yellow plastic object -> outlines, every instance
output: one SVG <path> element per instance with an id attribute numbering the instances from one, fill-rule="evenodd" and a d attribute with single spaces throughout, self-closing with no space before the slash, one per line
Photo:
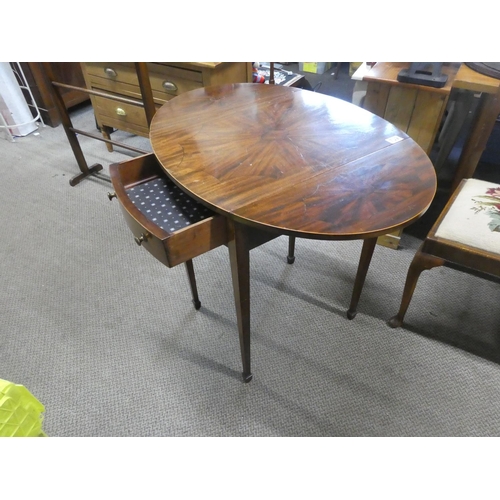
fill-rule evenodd
<path id="1" fill-rule="evenodd" d="M 46 436 L 42 429 L 44 407 L 24 386 L 0 379 L 0 437 L 33 437 Z"/>

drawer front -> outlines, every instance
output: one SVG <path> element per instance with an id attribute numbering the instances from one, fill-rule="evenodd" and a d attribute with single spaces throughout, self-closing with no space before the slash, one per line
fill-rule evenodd
<path id="1" fill-rule="evenodd" d="M 111 88 L 115 83 L 119 82 L 132 85 L 138 85 L 138 81 L 134 63 L 129 63 L 125 62 L 121 63 L 111 62 L 92 62 L 92 63 L 83 63 L 87 76 L 108 83 L 103 83 L 107 88 Z"/>
<path id="2" fill-rule="evenodd" d="M 151 196 L 158 205 L 167 203 L 164 213 L 172 211 L 175 215 L 170 217 L 173 225 L 178 222 L 175 210 L 180 210 L 180 205 L 175 207 L 176 201 L 172 199 L 165 203 L 165 199 L 171 198 L 169 193 L 158 194 L 163 190 L 162 186 L 167 185 L 170 189 L 179 190 L 165 176 L 153 154 L 149 154 L 117 164 L 110 165 L 110 173 L 112 182 L 124 216 L 127 224 L 131 230 L 135 241 L 148 251 L 158 260 L 168 267 L 173 267 L 196 257 L 227 242 L 226 223 L 225 218 L 215 214 L 188 197 L 188 203 L 192 204 L 191 210 L 180 213 L 181 217 L 189 217 L 188 213 L 199 210 L 206 214 L 205 218 L 196 221 L 187 225 L 183 223 L 179 229 L 171 228 L 169 223 L 160 227 L 160 223 L 153 220 L 156 215 L 156 208 L 148 213 L 144 208 L 138 209 L 141 199 L 137 193 L 144 191 L 140 196 L 145 197 L 149 196 L 149 190 L 152 185 L 156 185 L 156 192 Z M 169 203 L 174 203 L 174 210 L 170 209 Z"/>
<path id="3" fill-rule="evenodd" d="M 132 133 L 148 137 L 149 131 L 145 111 L 142 107 L 120 102 L 105 98 L 94 96 L 92 99 L 95 111 L 99 118 L 101 124 L 109 126 Z"/>
<path id="4" fill-rule="evenodd" d="M 151 229 L 141 218 L 137 219 L 135 214 L 125 207 L 121 199 L 121 209 L 126 223 L 132 233 L 131 240 L 133 240 L 163 264 L 169 267 L 174 267 L 170 263 L 168 256 L 165 249 L 164 240 L 169 237 L 157 231 L 154 232 L 149 229 Z"/>
<path id="5" fill-rule="evenodd" d="M 188 91 L 203 87 L 203 74 L 199 71 L 191 70 L 165 65 L 154 63 L 148 64 L 149 74 L 154 97 L 161 98 L 167 100 L 175 96 Z"/>
<path id="6" fill-rule="evenodd" d="M 85 70 L 89 84 L 93 88 L 108 91 L 141 100 L 141 94 L 134 63 L 84 63 Z M 203 86 L 203 76 L 201 71 L 193 70 L 157 63 L 148 63 L 148 69 L 153 96 L 156 102 L 161 105 L 177 95 Z"/>

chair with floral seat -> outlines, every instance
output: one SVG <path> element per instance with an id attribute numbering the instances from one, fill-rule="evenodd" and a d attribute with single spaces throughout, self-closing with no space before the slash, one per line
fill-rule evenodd
<path id="1" fill-rule="evenodd" d="M 422 271 L 443 265 L 487 278 L 500 278 L 500 184 L 474 179 L 463 179 L 416 253 L 409 267 L 399 312 L 388 321 L 389 325 L 394 328 L 401 326 L 414 292 L 419 277 Z"/>

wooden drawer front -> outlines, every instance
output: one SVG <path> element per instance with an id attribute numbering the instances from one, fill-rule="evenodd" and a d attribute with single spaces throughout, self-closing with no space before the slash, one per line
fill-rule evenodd
<path id="1" fill-rule="evenodd" d="M 143 107 L 124 103 L 101 97 L 93 96 L 93 100 L 94 109 L 101 123 L 108 126 L 145 136 L 146 138 L 149 134 L 149 131 L 145 111 Z"/>
<path id="2" fill-rule="evenodd" d="M 89 76 L 100 81 L 101 78 L 103 82 L 109 82 L 102 84 L 111 89 L 115 83 L 119 82 L 132 85 L 138 85 L 138 80 L 134 63 L 122 62 L 123 63 L 109 62 L 94 62 L 90 63 L 84 63 L 85 72 Z"/>
<path id="3" fill-rule="evenodd" d="M 85 63 L 88 82 L 92 88 L 108 91 L 141 100 L 141 94 L 134 63 Z M 199 71 L 186 69 L 155 63 L 148 63 L 148 69 L 154 100 L 160 105 L 177 95 L 203 86 L 203 74 Z"/>
<path id="4" fill-rule="evenodd" d="M 133 234 L 136 241 L 167 267 L 172 267 L 202 254 L 227 242 L 225 217 L 215 214 L 186 195 L 170 181 L 166 178 L 153 153 L 110 166 L 110 174 L 113 185 L 127 223 Z"/>
<path id="5" fill-rule="evenodd" d="M 141 100 L 141 95 L 134 63 L 82 63 L 82 67 L 84 68 L 87 85 L 91 88 L 125 96 Z"/>
<path id="6" fill-rule="evenodd" d="M 203 87 L 203 74 L 199 71 L 191 70 L 170 66 L 153 63 L 149 63 L 148 67 L 151 85 L 153 92 L 155 98 L 167 100 L 175 96 L 188 91 Z"/>

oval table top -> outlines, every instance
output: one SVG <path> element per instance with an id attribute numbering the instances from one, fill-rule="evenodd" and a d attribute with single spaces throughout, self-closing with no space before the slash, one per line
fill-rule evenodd
<path id="1" fill-rule="evenodd" d="M 304 238 L 327 239 L 359 239 L 376 237 L 406 226 L 421 216 L 431 204 L 436 191 L 437 182 L 434 167 L 425 152 L 407 135 L 383 119 L 346 101 L 303 89 L 262 84 L 246 83 L 202 88 L 179 95 L 162 106 L 157 112 L 151 124 L 150 139 L 155 154 L 168 176 L 185 191 L 213 210 L 238 222 L 270 231 Z"/>

